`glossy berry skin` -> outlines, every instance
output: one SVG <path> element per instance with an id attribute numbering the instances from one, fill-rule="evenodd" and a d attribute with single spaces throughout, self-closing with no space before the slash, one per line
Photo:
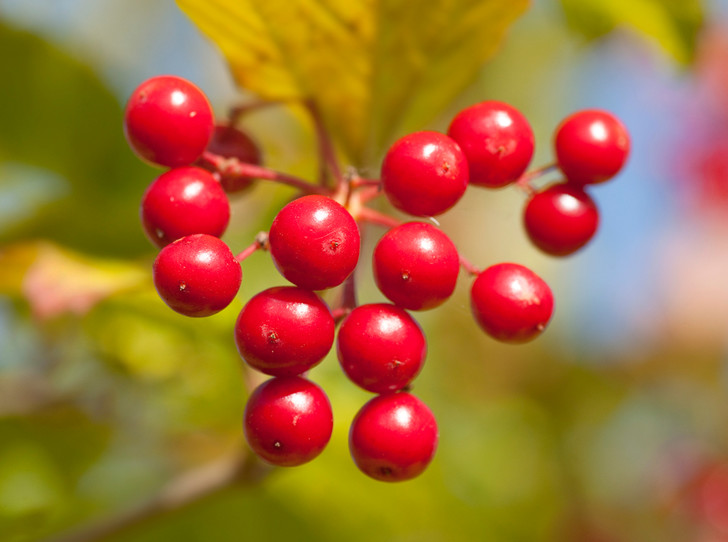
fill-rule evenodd
<path id="1" fill-rule="evenodd" d="M 181 238 L 166 246 L 160 251 L 153 265 L 153 280 L 158 293 L 168 306 L 177 312 L 189 316 L 199 317 L 212 315 L 227 307 L 235 297 L 239 289 L 242 278 L 241 266 L 227 245 L 219 238 L 206 234 L 196 234 Z"/>
<path id="2" fill-rule="evenodd" d="M 569 182 L 580 185 L 604 182 L 617 174 L 623 167 L 628 157 L 630 149 L 630 139 L 626 127 L 610 112 L 599 110 L 583 110 L 569 116 L 559 125 L 555 133 L 554 146 L 558 165 Z"/>
<path id="3" fill-rule="evenodd" d="M 175 167 L 189 165 L 199 158 L 207 146 L 213 133 L 214 119 L 211 107 L 204 93 L 192 83 L 180 77 L 166 75 L 154 77 L 145 81 L 136 88 L 127 102 L 124 123 L 125 133 L 128 143 L 138 156 L 147 161 L 162 166 Z"/>
<path id="4" fill-rule="evenodd" d="M 230 206 L 226 195 L 220 185 L 208 171 L 194 167 L 180 167 L 168 171 L 157 178 L 147 189 L 142 199 L 140 210 L 141 223 L 147 236 L 151 242 L 160 248 L 179 238 L 196 233 L 204 233 L 219 237 L 226 231 L 230 217 Z"/>
<path id="5" fill-rule="evenodd" d="M 334 320 L 328 307 L 314 292 L 296 287 L 274 287 L 259 293 L 249 300 L 240 313 L 235 326 L 235 339 L 239 353 L 250 366 L 259 371 L 274 376 L 293 376 L 303 373 L 319 363 L 329 352 L 334 342 L 335 326 Z"/>
<path id="6" fill-rule="evenodd" d="M 410 222 L 390 229 L 380 240 L 376 246 L 373 255 L 373 267 L 375 282 L 382 293 L 395 304 L 408 310 L 426 310 L 439 306 L 451 296 L 456 286 L 460 265 L 457 249 L 447 235 L 432 224 L 417 222 Z"/>
<path id="7" fill-rule="evenodd" d="M 327 289 L 341 284 L 354 270 L 358 261 L 360 249 L 360 234 L 356 222 L 345 208 L 329 197 L 317 195 L 308 195 L 294 200 L 281 209 L 272 224 L 269 233 L 270 252 L 277 269 L 286 279 L 300 287 L 312 290 Z"/>
<path id="8" fill-rule="evenodd" d="M 337 355 L 343 370 L 354 383 L 366 390 L 377 393 L 382 393 L 400 390 L 408 386 L 420 371 L 424 363 L 426 354 L 426 344 L 425 337 L 419 325 L 405 310 L 390 304 L 367 304 L 356 307 L 342 322 L 337 337 Z"/>
<path id="9" fill-rule="evenodd" d="M 242 162 L 257 165 L 262 164 L 262 157 L 260 149 L 248 134 L 232 126 L 218 124 L 215 128 L 207 150 L 212 153 L 228 158 L 235 158 Z M 225 191 L 230 194 L 241 192 L 251 187 L 254 182 L 254 178 L 236 175 L 228 175 L 222 174 L 219 182 Z"/>
<path id="10" fill-rule="evenodd" d="M 448 129 L 448 135 L 458 143 L 467 157 L 470 173 L 470 184 L 488 188 L 502 187 L 518 179 L 525 171 L 533 156 L 535 139 L 531 126 L 525 117 L 515 108 L 505 103 L 497 101 L 484 101 L 464 109 L 455 116 Z"/>
<path id="11" fill-rule="evenodd" d="M 599 214 L 596 205 L 590 196 L 580 187 L 566 183 L 553 185 L 531 197 L 524 210 L 524 226 L 531 241 L 545 253 L 556 256 L 565 256 L 574 253 L 586 244 L 596 233 L 599 222 Z"/>
<path id="12" fill-rule="evenodd" d="M 457 143 L 445 134 L 432 131 L 422 131 L 409 134 L 396 141 L 389 149 L 383 161 L 381 175 L 383 190 L 392 205 L 408 214 L 425 217 L 439 215 L 451 208 L 463 195 L 466 190 L 469 176 L 468 167 L 465 156 Z"/>
<path id="13" fill-rule="evenodd" d="M 514 343 L 522 343 L 533 339 L 543 331 L 550 320 L 553 310 L 553 295 L 547 284 L 529 269 L 521 265 L 512 263 L 502 263 L 487 268 L 478 275 L 471 288 L 471 309 L 476 320 L 482 329 L 493 338 L 503 342 Z"/>
<path id="14" fill-rule="evenodd" d="M 249 445 L 256 454 L 267 462 L 279 466 L 297 466 L 312 460 L 322 452 L 330 440 L 333 427 L 333 417 L 331 405 L 326 395 L 320 387 L 305 378 L 294 376 L 273 378 L 258 386 L 249 397 L 244 414 L 244 434 Z"/>
<path id="15" fill-rule="evenodd" d="M 430 409 L 418 398 L 408 392 L 399 392 L 376 396 L 365 404 L 355 417 L 350 428 L 349 439 L 350 452 L 357 467 L 368 476 L 378 480 L 390 482 L 409 480 L 421 474 L 431 462 L 437 447 L 439 434 L 436 421 Z"/>

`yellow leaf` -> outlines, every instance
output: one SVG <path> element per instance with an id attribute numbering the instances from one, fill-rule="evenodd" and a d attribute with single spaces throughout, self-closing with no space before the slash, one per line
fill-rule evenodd
<path id="1" fill-rule="evenodd" d="M 403 125 L 430 120 L 474 79 L 483 63 L 494 53 L 507 28 L 528 6 L 528 0 L 431 0 L 426 3 L 396 0 L 176 0 L 179 6 L 220 49 L 227 59 L 238 85 L 266 99 L 299 102 L 313 100 L 343 151 L 357 164 L 369 157 L 391 139 Z"/>

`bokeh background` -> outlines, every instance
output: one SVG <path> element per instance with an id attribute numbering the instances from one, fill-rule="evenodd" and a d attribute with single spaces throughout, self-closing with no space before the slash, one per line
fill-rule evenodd
<path id="1" fill-rule="evenodd" d="M 175 541 L 300 540 L 666 542 L 728 542 L 728 18 L 728 1 L 537 1 L 510 27 L 499 50 L 460 97 L 415 129 L 445 129 L 454 112 L 478 100 L 499 99 L 517 106 L 532 122 L 538 143 L 534 166 L 552 161 L 551 134 L 561 119 L 578 108 L 605 107 L 623 119 L 633 137 L 633 153 L 622 175 L 592 189 L 603 219 L 592 244 L 570 258 L 553 259 L 530 246 L 520 224 L 524 195 L 516 190 L 470 190 L 463 201 L 438 220 L 463 253 L 478 266 L 513 260 L 530 266 L 550 283 L 556 298 L 555 318 L 542 338 L 522 346 L 501 345 L 483 335 L 469 316 L 468 279 L 463 273 L 455 296 L 439 309 L 416 315 L 428 336 L 428 362 L 413 391 L 430 405 L 440 424 L 440 448 L 430 468 L 418 480 L 387 485 L 365 478 L 350 461 L 346 442 L 349 422 L 369 396 L 346 381 L 333 354 L 309 375 L 327 391 L 334 407 L 335 427 L 330 445 L 315 462 L 292 469 L 272 469 L 248 459 L 241 479 L 218 488 L 215 483 L 245 451 L 240 422 L 246 396 L 257 378 L 244 372 L 232 338 L 232 323 L 245 300 L 266 287 L 285 283 L 264 253 L 245 261 L 242 289 L 234 305 L 208 320 L 188 319 L 171 312 L 152 291 L 150 266 L 155 254 L 138 224 L 138 202 L 146 186 L 159 172 L 137 160 L 124 142 L 121 118 L 125 99 L 141 80 L 164 72 L 190 78 L 206 91 L 218 115 L 252 96 L 237 88 L 219 51 L 170 0 L 0 0 L 0 539 L 4 541 L 56 540 Z M 260 144 L 270 167 L 312 178 L 318 169 L 311 127 L 284 106 L 250 112 L 241 122 Z M 286 188 L 262 184 L 233 202 L 233 220 L 224 240 L 241 251 L 293 194 Z M 359 277 L 360 300 L 380 301 L 364 254 Z M 360 165 L 363 174 L 377 176 L 377 158 Z M 382 230 L 367 230 L 365 249 L 370 250 Z M 171 495 L 169 510 L 154 509 L 160 495 Z"/>

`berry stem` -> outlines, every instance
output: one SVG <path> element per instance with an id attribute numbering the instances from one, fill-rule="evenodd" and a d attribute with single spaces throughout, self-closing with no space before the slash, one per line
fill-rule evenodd
<path id="1" fill-rule="evenodd" d="M 242 262 L 255 252 L 259 250 L 268 250 L 268 232 L 261 232 L 256 235 L 255 241 L 241 252 L 234 257 L 238 262 Z"/>
<path id="2" fill-rule="evenodd" d="M 402 224 L 400 220 L 370 208 L 362 206 L 358 211 L 356 219 L 363 222 L 367 222 L 380 225 L 389 228 L 398 226 Z"/>
<path id="3" fill-rule="evenodd" d="M 325 126 L 323 119 L 317 106 L 314 100 L 310 99 L 305 101 L 305 106 L 309 111 L 313 121 L 319 147 L 319 151 L 321 163 L 321 171 L 320 184 L 327 187 L 327 179 L 326 170 L 330 171 L 336 183 L 337 190 L 340 190 L 342 184 L 345 180 L 335 152 L 334 146 L 329 133 Z"/>
<path id="4" fill-rule="evenodd" d="M 257 100 L 230 108 L 228 116 L 227 124 L 234 127 L 240 119 L 245 115 L 253 111 L 276 105 L 279 105 L 285 103 L 282 101 L 277 101 Z"/>
<path id="5" fill-rule="evenodd" d="M 477 268 L 467 259 L 463 255 L 459 255 L 460 266 L 469 274 L 472 276 L 477 276 L 482 272 Z"/>
<path id="6" fill-rule="evenodd" d="M 556 170 L 558 167 L 556 163 L 552 163 L 540 167 L 525 173 L 515 181 L 515 185 L 529 196 L 533 195 L 537 192 L 536 188 L 532 185 L 532 181 L 551 172 Z"/>
<path id="7" fill-rule="evenodd" d="M 343 284 L 340 297 L 336 307 L 332 311 L 332 315 L 336 324 L 337 324 L 347 316 L 358 304 L 356 293 L 355 273 L 352 273 L 345 281 Z"/>
<path id="8" fill-rule="evenodd" d="M 221 175 L 232 175 L 267 180 L 294 187 L 307 194 L 313 194 L 330 195 L 331 191 L 324 187 L 316 186 L 301 178 L 277 171 L 261 166 L 242 162 L 234 158 L 228 158 L 206 151 L 205 151 L 199 161 L 210 165 L 216 169 Z"/>

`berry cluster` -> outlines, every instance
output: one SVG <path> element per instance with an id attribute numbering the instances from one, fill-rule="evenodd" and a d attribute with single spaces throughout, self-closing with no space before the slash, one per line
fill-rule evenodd
<path id="1" fill-rule="evenodd" d="M 480 271 L 464 258 L 444 231 L 426 221 L 401 222 L 366 205 L 382 192 L 394 207 L 416 218 L 440 215 L 457 203 L 469 185 L 492 188 L 515 184 L 530 194 L 524 213 L 525 230 L 538 248 L 552 255 L 572 254 L 595 234 L 598 212 L 583 186 L 607 180 L 618 172 L 626 160 L 630 142 L 622 123 L 604 111 L 582 111 L 565 120 L 555 134 L 557 164 L 567 181 L 537 191 L 530 182 L 549 167 L 526 174 L 534 149 L 534 135 L 524 116 L 506 104 L 489 100 L 465 109 L 454 118 L 447 133 L 419 131 L 397 140 L 389 149 L 382 163 L 381 179 L 364 179 L 354 173 L 343 175 L 317 111 L 311 107 L 325 167 L 317 184 L 261 166 L 261 154 L 253 141 L 230 122 L 215 126 L 213 112 L 204 94 L 190 82 L 174 76 L 159 76 L 142 83 L 132 94 L 125 111 L 125 132 L 130 146 L 144 160 L 170 169 L 153 181 L 142 198 L 140 217 L 146 235 L 160 250 L 152 269 L 158 295 L 175 311 L 191 317 L 209 316 L 227 307 L 237 295 L 242 279 L 241 261 L 258 251 L 268 251 L 276 268 L 291 285 L 272 287 L 253 296 L 241 309 L 233 331 L 237 348 L 246 365 L 271 377 L 251 393 L 244 414 L 244 434 L 251 449 L 268 463 L 284 466 L 300 465 L 319 455 L 330 439 L 333 426 L 332 406 L 323 390 L 305 377 L 335 346 L 342 370 L 355 385 L 376 395 L 354 416 L 348 442 L 354 463 L 368 476 L 387 481 L 407 480 L 420 474 L 434 457 L 439 432 L 432 411 L 409 390 L 425 361 L 427 346 L 423 330 L 408 311 L 430 310 L 442 304 L 453 294 L 461 267 L 473 276 L 470 305 L 476 322 L 490 336 L 504 342 L 521 343 L 539 336 L 552 317 L 553 295 L 547 284 L 526 266 L 504 262 Z M 246 189 L 257 178 L 296 187 L 301 194 L 281 209 L 268 229 L 237 256 L 221 239 L 230 219 L 229 195 Z M 372 262 L 376 284 L 389 303 L 357 304 L 354 272 L 359 262 L 362 227 L 375 223 L 388 229 L 375 246 Z M 325 291 L 338 287 L 342 291 L 334 307 L 324 301 Z"/>

